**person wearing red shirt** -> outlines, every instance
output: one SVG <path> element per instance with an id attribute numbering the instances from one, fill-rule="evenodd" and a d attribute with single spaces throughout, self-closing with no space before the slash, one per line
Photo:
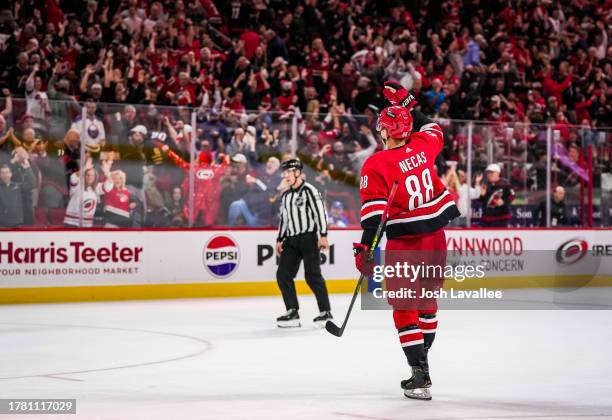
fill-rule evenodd
<path id="1" fill-rule="evenodd" d="M 596 96 L 593 96 L 588 99 L 584 99 L 584 95 L 579 95 L 579 101 L 575 104 L 576 114 L 576 120 L 581 122 L 586 120 L 590 123 L 592 122 L 590 114 L 589 109 L 593 103 L 593 101 Z"/>
<path id="2" fill-rule="evenodd" d="M 513 56 L 515 60 L 517 68 L 520 73 L 524 73 L 532 64 L 530 51 L 526 47 L 526 37 L 519 37 L 514 44 L 512 51 Z"/>
<path id="3" fill-rule="evenodd" d="M 571 126 L 563 112 L 557 112 L 556 116 L 556 120 L 554 130 L 557 130 L 560 134 L 560 139 L 566 142 L 569 140 L 570 130 Z"/>
<path id="4" fill-rule="evenodd" d="M 414 105 L 414 97 L 396 81 L 386 81 L 383 93 L 392 105 L 380 112 L 377 127 L 386 149 L 370 156 L 363 165 L 360 181 L 362 237 L 360 243 L 353 243 L 356 267 L 364 274 L 370 274 L 366 255 L 374 240 L 375 232 L 384 212 L 389 212 L 386 227 L 387 244 L 385 250 L 385 263 L 392 267 L 395 263 L 420 261 L 430 265 L 445 266 L 446 250 L 444 227 L 460 214 L 451 195 L 437 174 L 435 162 L 444 145 L 444 138 L 441 127 L 419 112 L 411 109 Z M 435 299 L 389 298 L 388 302 L 393 308 L 393 317 L 400 344 L 412 371 L 412 377 L 401 382 L 405 397 L 426 400 L 432 399 L 429 389 L 432 385 L 429 372 L 428 352 L 434 342 L 437 325 L 437 303 Z M 386 278 L 387 290 L 399 290 L 403 287 L 412 287 L 412 283 L 435 290 L 442 286 L 443 276 L 423 277 L 408 280 L 404 278 Z M 399 181 L 397 192 L 391 201 L 387 203 L 391 186 Z M 419 254 L 414 261 L 414 252 L 424 251 L 425 255 Z"/>
<path id="5" fill-rule="evenodd" d="M 592 68 L 593 63 L 591 58 L 587 55 L 586 51 L 582 49 L 578 49 L 575 56 L 570 57 L 570 62 L 573 68 L 573 83 L 577 85 L 584 85 L 588 81 L 590 72 Z"/>
<path id="6" fill-rule="evenodd" d="M 284 79 L 281 83 L 281 95 L 277 97 L 278 106 L 278 110 L 282 112 L 287 112 L 296 103 L 297 99 L 294 88 L 292 82 Z"/>
<path id="7" fill-rule="evenodd" d="M 564 73 L 560 68 L 560 75 L 566 74 L 564 78 L 561 82 L 557 82 L 553 77 L 552 71 L 546 74 L 542 83 L 544 92 L 547 96 L 553 96 L 557 98 L 558 103 L 563 103 L 562 99 L 562 95 L 565 90 L 571 85 L 573 77 L 571 71 Z M 560 67 L 566 67 L 567 63 L 565 61 L 565 66 L 563 66 L 563 62 Z"/>
<path id="8" fill-rule="evenodd" d="M 538 112 L 543 113 L 546 109 L 546 102 L 541 95 L 539 90 L 533 89 L 535 90 L 529 90 L 527 94 L 527 111 L 531 113 L 532 112 Z"/>
<path id="9" fill-rule="evenodd" d="M 101 191 L 104 192 L 104 228 L 126 228 L 132 226 L 131 215 L 136 206 L 134 199 L 131 192 L 126 186 L 126 173 L 120 170 L 116 170 L 110 173 L 113 185 L 113 189 Z"/>
<path id="10" fill-rule="evenodd" d="M 460 7 L 459 3 L 455 0 L 451 0 L 442 4 L 442 8 L 444 15 L 444 22 L 458 24 L 460 20 L 459 11 Z"/>
<path id="11" fill-rule="evenodd" d="M 443 83 L 445 87 L 449 84 L 453 84 L 457 86 L 461 85 L 460 84 L 460 79 L 456 76 L 453 68 L 451 64 L 447 64 L 445 68 L 443 73 L 436 78 L 439 78 Z"/>
<path id="12" fill-rule="evenodd" d="M 204 226 L 210 226 L 214 224 L 220 207 L 221 185 L 221 176 L 225 171 L 228 164 L 224 156 L 222 165 L 214 164 L 213 154 L 210 152 L 203 151 L 199 154 L 197 162 L 193 169 L 194 173 L 194 185 L 193 212 L 190 219 L 188 202 L 184 205 L 183 211 L 185 218 L 188 219 L 191 225 L 200 220 Z M 186 195 L 189 191 L 189 172 L 192 167 L 190 163 L 186 162 L 166 144 L 162 144 L 160 148 L 164 152 L 173 163 L 185 171 L 185 175 L 182 188 Z"/>
<path id="13" fill-rule="evenodd" d="M 250 28 L 241 34 L 240 38 L 244 43 L 244 54 L 247 59 L 251 60 L 254 54 L 256 49 L 261 43 L 261 37 L 255 32 Z"/>
<path id="14" fill-rule="evenodd" d="M 243 104 L 242 105 L 243 93 L 241 90 L 236 90 L 236 91 L 233 97 L 227 102 L 226 107 L 231 110 L 235 112 L 237 114 L 244 114 L 245 112 L 245 108 Z"/>
<path id="15" fill-rule="evenodd" d="M 167 87 L 166 97 L 174 103 L 178 105 L 194 106 L 195 104 L 197 89 L 197 85 L 191 82 L 189 74 L 185 72 L 180 72 L 177 78 L 173 78 L 168 82 Z"/>
<path id="16" fill-rule="evenodd" d="M 45 4 L 45 12 L 46 18 L 48 23 L 52 23 L 57 29 L 59 26 L 59 24 L 65 22 L 65 17 L 64 13 L 58 3 L 60 2 L 57 0 L 48 0 L 44 2 Z"/>

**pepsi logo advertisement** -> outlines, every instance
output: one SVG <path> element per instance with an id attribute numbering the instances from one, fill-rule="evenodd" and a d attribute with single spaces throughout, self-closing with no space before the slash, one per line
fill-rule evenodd
<path id="1" fill-rule="evenodd" d="M 236 270 L 240 261 L 240 249 L 236 241 L 230 236 L 224 234 L 220 234 L 212 237 L 205 246 L 203 252 L 203 262 L 205 267 L 212 276 L 219 278 L 226 278 L 231 276 Z"/>

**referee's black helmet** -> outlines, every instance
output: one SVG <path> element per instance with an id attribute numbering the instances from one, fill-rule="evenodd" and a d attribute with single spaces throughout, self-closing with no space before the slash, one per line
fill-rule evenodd
<path id="1" fill-rule="evenodd" d="M 290 160 L 283 161 L 281 164 L 281 169 L 284 170 L 302 170 L 303 166 L 302 162 L 298 159 L 288 159 Z"/>

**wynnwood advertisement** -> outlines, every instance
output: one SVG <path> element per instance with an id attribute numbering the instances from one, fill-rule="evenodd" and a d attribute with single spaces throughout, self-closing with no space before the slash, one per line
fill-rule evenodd
<path id="1" fill-rule="evenodd" d="M 276 230 L 190 231 L 84 231 L 63 232 L 53 231 L 7 231 L 0 233 L 0 288 L 137 284 L 204 283 L 275 281 L 277 261 L 274 251 Z M 572 266 L 574 274 L 593 275 L 612 275 L 612 236 L 609 230 L 446 230 L 448 252 L 460 255 L 463 262 L 485 266 L 487 276 L 512 277 L 550 275 L 551 267 Z M 328 279 L 348 280 L 356 277 L 352 253 L 352 243 L 360 239 L 360 230 L 334 230 L 329 233 L 330 249 L 321 254 L 323 275 Z M 586 257 L 595 255 L 601 257 L 594 273 L 592 265 L 580 265 Z M 534 259 L 532 251 L 547 251 Z M 301 269 L 297 279 L 304 279 Z M 542 262 L 543 257 L 552 261 Z"/>

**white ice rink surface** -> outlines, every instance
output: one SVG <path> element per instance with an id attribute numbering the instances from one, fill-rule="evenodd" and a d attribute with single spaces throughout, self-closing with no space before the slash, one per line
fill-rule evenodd
<path id="1" fill-rule="evenodd" d="M 399 382 L 410 374 L 388 311 L 355 311 L 344 336 L 339 339 L 313 327 L 311 321 L 316 312 L 312 297 L 301 297 L 303 328 L 279 331 L 273 320 L 283 309 L 279 296 L 267 298 L 217 299 L 8 306 L 0 306 L 0 398 L 77 398 L 77 415 L 63 416 L 68 419 L 347 419 L 563 419 L 612 418 L 612 311 L 441 311 L 438 335 L 430 356 L 433 402 L 406 400 L 399 387 Z M 331 296 L 337 323 L 343 315 L 350 296 Z M 46 415 L 35 418 L 49 419 L 60 417 Z M 16 420 L 32 416 L 16 415 Z"/>

